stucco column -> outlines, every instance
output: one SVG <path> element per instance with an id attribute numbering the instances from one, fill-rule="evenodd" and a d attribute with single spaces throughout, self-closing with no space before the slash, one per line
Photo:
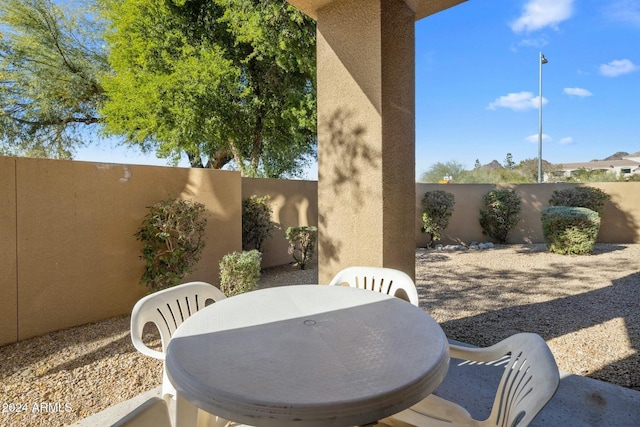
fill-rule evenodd
<path id="1" fill-rule="evenodd" d="M 317 11 L 318 117 L 318 133 L 319 181 L 318 185 L 319 235 L 319 282 L 326 283 L 342 268 L 354 265 L 382 266 L 400 269 L 413 277 L 415 273 L 415 169 L 414 12 L 401 0 L 354 0 L 333 2 Z"/>

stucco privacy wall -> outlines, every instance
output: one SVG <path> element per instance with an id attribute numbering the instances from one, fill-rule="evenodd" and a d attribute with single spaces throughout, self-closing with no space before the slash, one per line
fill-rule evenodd
<path id="1" fill-rule="evenodd" d="M 442 244 L 490 241 L 488 237 L 484 236 L 478 220 L 484 194 L 496 188 L 515 189 L 522 197 L 522 221 L 509 235 L 509 243 L 544 243 L 540 218 L 540 211 L 545 207 L 549 206 L 548 202 L 555 190 L 586 185 L 601 189 L 612 197 L 605 205 L 598 241 L 605 243 L 640 243 L 640 183 L 635 182 L 623 183 L 614 182 L 610 183 L 570 184 L 563 183 L 553 184 L 537 184 L 505 185 L 499 186 L 488 184 L 456 184 L 446 185 L 417 183 L 416 188 L 416 240 L 418 248 L 427 245 L 428 237 L 420 231 L 422 210 L 421 201 L 427 191 L 440 190 L 452 193 L 455 198 L 454 211 L 447 228 L 443 234 Z"/>
<path id="2" fill-rule="evenodd" d="M 15 164 L 15 221 L 2 222 L 2 235 L 12 237 L 10 227 L 14 228 L 16 236 L 3 245 L 3 252 L 17 240 L 17 262 L 17 276 L 4 273 L 5 261 L 3 256 L 3 273 L 0 287 L 3 297 L 17 295 L 17 314 L 12 314 L 13 322 L 3 316 L 3 328 L 14 332 L 2 337 L 1 345 L 17 335 L 18 340 L 48 332 L 128 313 L 136 301 L 147 292 L 138 282 L 143 270 L 143 262 L 138 259 L 140 244 L 133 236 L 147 212 L 147 207 L 163 199 L 178 197 L 197 201 L 205 205 L 208 215 L 206 234 L 208 243 L 196 270 L 185 280 L 202 280 L 217 284 L 219 260 L 224 254 L 241 248 L 241 177 L 237 172 L 176 168 L 33 159 L 0 159 L 2 163 L 0 193 L 4 206 L 7 193 L 11 199 L 12 174 L 5 171 L 5 164 Z"/>
<path id="3" fill-rule="evenodd" d="M 270 239 L 264 244 L 262 263 L 263 268 L 290 263 L 294 260 L 288 253 L 289 244 L 285 236 L 285 232 L 288 227 L 305 226 L 317 226 L 318 222 L 317 193 L 317 181 L 266 179 L 242 178 L 242 199 L 248 198 L 253 195 L 260 196 L 269 196 L 269 204 L 273 211 L 272 220 L 278 224 L 278 228 L 273 230 Z"/>
<path id="4" fill-rule="evenodd" d="M 15 158 L 0 157 L 0 293 L 1 297 L 0 316 L 0 344 L 17 341 L 17 295 L 16 228 L 16 185 L 15 181 L 16 163 Z"/>

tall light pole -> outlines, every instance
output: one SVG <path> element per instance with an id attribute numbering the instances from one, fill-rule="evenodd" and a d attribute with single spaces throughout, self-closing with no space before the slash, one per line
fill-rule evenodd
<path id="1" fill-rule="evenodd" d="M 547 63 L 548 61 L 545 57 L 541 51 L 539 54 L 539 118 L 538 141 L 538 183 L 542 183 L 542 65 Z"/>

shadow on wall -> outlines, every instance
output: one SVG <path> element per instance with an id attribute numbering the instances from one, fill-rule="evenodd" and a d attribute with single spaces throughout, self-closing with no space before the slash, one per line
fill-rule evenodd
<path id="1" fill-rule="evenodd" d="M 541 210 L 549 205 L 548 201 L 551 195 L 546 193 L 540 194 L 535 192 L 523 191 L 518 191 L 522 198 L 522 219 L 515 229 L 509 235 L 511 241 L 521 241 L 530 244 L 544 242 L 541 223 L 540 216 Z M 515 235 L 519 235 L 517 239 L 514 238 Z"/>
<path id="2" fill-rule="evenodd" d="M 638 230 L 639 224 L 636 224 L 633 218 L 626 212 L 621 209 L 618 202 L 611 200 L 605 204 L 605 209 L 603 213 L 603 221 L 598 236 L 598 242 L 607 243 L 637 242 L 640 237 Z"/>
<path id="3" fill-rule="evenodd" d="M 284 235 L 288 227 L 307 226 L 318 226 L 317 197 L 317 182 L 313 181 L 271 179 L 259 178 L 244 178 L 242 180 L 242 200 L 254 195 L 260 197 L 269 196 L 268 203 L 272 210 L 272 219 L 277 225 L 276 229 L 272 230 L 271 237 L 264 242 L 262 262 L 262 267 L 264 268 L 291 263 L 293 259 L 288 252 L 289 243 Z"/>
<path id="4" fill-rule="evenodd" d="M 351 195 L 351 202 L 347 209 L 355 217 L 370 193 L 367 189 L 366 183 L 362 182 L 361 177 L 365 169 L 372 169 L 380 167 L 381 155 L 366 144 L 366 130 L 364 126 L 355 122 L 353 118 L 354 114 L 338 108 L 328 120 L 320 121 L 325 128 L 319 133 L 326 135 L 327 140 L 323 142 L 324 150 L 320 162 L 331 161 L 331 167 L 319 167 L 319 180 L 326 184 L 322 188 L 330 188 L 335 196 Z M 319 249 L 327 261 L 340 262 L 339 254 L 342 248 L 342 243 L 331 237 L 324 231 L 332 227 L 329 220 L 336 210 L 344 207 L 323 205 L 323 211 L 319 213 L 319 234 L 323 236 L 319 241 Z M 324 173 L 327 169 L 331 171 L 329 177 Z"/>

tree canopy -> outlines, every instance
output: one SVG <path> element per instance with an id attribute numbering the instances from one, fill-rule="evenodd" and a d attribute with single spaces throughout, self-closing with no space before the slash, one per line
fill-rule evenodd
<path id="1" fill-rule="evenodd" d="M 436 163 L 429 168 L 422 176 L 422 181 L 436 183 L 448 176 L 453 183 L 532 183 L 537 181 L 537 159 L 530 159 L 524 160 L 516 165 L 511 154 L 507 153 L 505 163 L 507 167 L 504 167 L 495 160 L 489 164 L 482 166 L 477 159 L 473 170 L 466 170 L 462 164 L 454 160 Z M 547 174 L 551 174 L 559 170 L 559 166 L 551 164 L 543 159 L 543 172 Z"/>
<path id="2" fill-rule="evenodd" d="M 296 175 L 316 151 L 315 23 L 283 0 L 103 0 L 107 20 L 111 23 L 107 36 L 112 72 L 103 76 L 102 81 L 107 97 L 100 111 L 105 117 L 106 132 L 113 135 L 124 135 L 130 143 L 139 145 L 145 150 L 156 150 L 158 156 L 176 159 L 186 152 L 193 167 L 221 167 L 230 164 L 248 176 L 278 177 Z"/>
<path id="3" fill-rule="evenodd" d="M 538 158 L 532 158 L 530 159 L 526 159 L 520 162 L 515 168 L 517 170 L 522 174 L 533 182 L 537 182 L 538 176 Z M 560 166 L 552 164 L 542 158 L 541 166 L 543 177 L 546 173 L 550 175 L 560 170 Z"/>
<path id="4" fill-rule="evenodd" d="M 103 27 L 101 21 L 93 19 L 95 15 L 92 5 L 81 0 L 54 3 L 50 0 L 4 0 L 0 6 L 0 154 L 23 155 L 34 157 L 71 158 L 74 148 L 82 143 L 81 129 L 101 121 L 96 109 L 104 99 L 104 94 L 97 76 L 108 68 L 107 58 L 99 39 Z"/>
<path id="5" fill-rule="evenodd" d="M 465 170 L 465 166 L 457 161 L 452 160 L 445 162 L 438 162 L 433 165 L 422 175 L 421 180 L 423 182 L 437 183 L 441 180 L 445 180 L 445 177 L 449 177 L 453 182 L 457 182 L 457 180 Z"/>

